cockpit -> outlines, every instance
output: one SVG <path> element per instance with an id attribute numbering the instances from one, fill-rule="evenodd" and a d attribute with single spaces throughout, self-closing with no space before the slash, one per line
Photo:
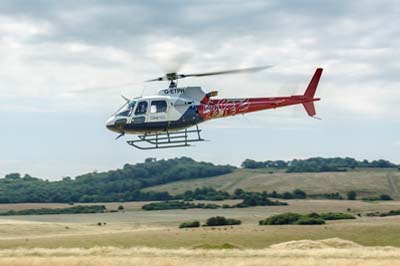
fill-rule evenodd
<path id="1" fill-rule="evenodd" d="M 138 127 L 137 126 L 146 122 L 146 120 L 154 122 L 154 121 L 159 122 L 163 121 L 167 119 L 167 115 L 169 103 L 169 99 L 162 96 L 147 98 L 136 98 L 128 101 L 121 107 L 107 120 L 106 125 L 108 129 L 116 132 L 121 133 L 125 132 L 127 124 L 129 125 L 131 131 L 134 126 Z"/>
<path id="2" fill-rule="evenodd" d="M 132 113 L 135 107 L 136 101 L 134 100 L 132 100 L 128 103 L 127 103 L 120 108 L 114 115 L 117 116 L 131 116 Z"/>

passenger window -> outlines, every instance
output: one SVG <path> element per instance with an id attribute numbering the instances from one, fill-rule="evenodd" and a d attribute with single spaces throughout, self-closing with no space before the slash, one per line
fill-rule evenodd
<path id="1" fill-rule="evenodd" d="M 135 111 L 135 115 L 141 115 L 146 114 L 147 110 L 147 107 L 148 105 L 146 101 L 141 101 L 143 102 L 139 102 Z"/>
<path id="2" fill-rule="evenodd" d="M 158 101 L 152 101 L 151 104 L 150 112 L 152 113 L 156 113 L 165 112 L 167 111 L 167 105 L 166 101 L 162 100 Z"/>

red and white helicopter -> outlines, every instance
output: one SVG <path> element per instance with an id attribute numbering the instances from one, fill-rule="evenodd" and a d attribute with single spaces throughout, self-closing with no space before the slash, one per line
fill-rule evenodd
<path id="1" fill-rule="evenodd" d="M 126 103 L 106 121 L 106 127 L 110 130 L 121 134 L 116 139 L 126 134 L 137 134 L 139 139 L 127 141 L 128 144 L 142 150 L 190 146 L 190 143 L 204 141 L 200 134 L 199 124 L 211 119 L 224 117 L 299 104 L 303 105 L 308 115 L 312 117 L 316 114 L 314 102 L 321 99 L 314 97 L 323 69 L 317 68 L 304 94 L 282 97 L 214 99 L 218 92 L 214 91 L 206 93 L 199 87 L 177 87 L 177 80 L 189 77 L 199 77 L 215 75 L 240 73 L 261 71 L 272 66 L 265 66 L 242 69 L 192 74 L 169 73 L 164 76 L 147 81 L 170 81 L 169 88 L 159 90 L 157 95 L 141 97 L 130 99 L 125 98 Z"/>

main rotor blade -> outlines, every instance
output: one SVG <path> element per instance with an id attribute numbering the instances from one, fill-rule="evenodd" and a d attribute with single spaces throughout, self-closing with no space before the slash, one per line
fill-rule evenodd
<path id="1" fill-rule="evenodd" d="M 175 80 L 190 77 L 199 77 L 217 75 L 230 74 L 247 73 L 251 73 L 261 71 L 265 69 L 273 67 L 273 65 L 265 65 L 267 66 L 262 66 L 256 67 L 237 69 L 231 70 L 227 70 L 211 72 L 199 73 L 185 74 L 171 73 L 167 73 L 165 76 L 153 79 L 147 80 L 145 81 L 147 82 L 160 81 Z"/>
<path id="2" fill-rule="evenodd" d="M 227 70 L 212 72 L 201 73 L 189 74 L 178 74 L 179 79 L 180 78 L 191 77 L 198 77 L 216 75 L 229 74 L 248 73 L 252 73 L 264 70 L 265 69 L 273 67 L 272 65 L 266 65 L 268 66 L 264 66 L 256 67 L 246 68 L 231 70 Z"/>
<path id="3" fill-rule="evenodd" d="M 165 81 L 168 80 L 167 77 L 160 77 L 158 78 L 147 80 L 144 81 L 146 82 L 161 81 Z"/>

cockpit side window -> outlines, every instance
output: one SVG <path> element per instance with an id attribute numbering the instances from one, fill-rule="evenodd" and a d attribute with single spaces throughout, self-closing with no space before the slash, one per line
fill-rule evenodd
<path id="1" fill-rule="evenodd" d="M 142 101 L 138 103 L 135 113 L 135 115 L 141 115 L 146 114 L 148 105 L 147 101 Z"/>
<path id="2" fill-rule="evenodd" d="M 160 100 L 156 101 L 152 101 L 151 104 L 151 109 L 150 107 L 151 113 L 155 113 L 166 112 L 167 110 L 167 102 L 164 100 Z"/>
<path id="3" fill-rule="evenodd" d="M 128 114 L 130 117 L 134 109 L 136 101 L 131 101 L 128 106 L 128 107 L 129 114 Z"/>

